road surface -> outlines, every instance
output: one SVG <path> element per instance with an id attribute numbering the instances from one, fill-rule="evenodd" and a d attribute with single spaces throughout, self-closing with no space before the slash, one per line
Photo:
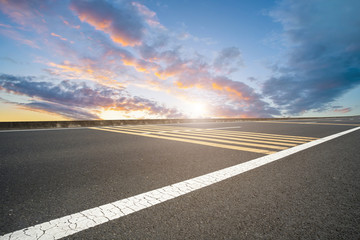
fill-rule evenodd
<path id="1" fill-rule="evenodd" d="M 360 239 L 360 120 L 360 116 L 340 119 L 320 119 L 287 121 L 246 122 L 128 126 L 91 128 L 0 131 L 0 190 L 1 196 L 0 239 L 185 239 Z"/>

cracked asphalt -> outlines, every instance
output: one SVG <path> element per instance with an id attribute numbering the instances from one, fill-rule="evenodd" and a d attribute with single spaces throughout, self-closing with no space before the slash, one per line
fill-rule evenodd
<path id="1" fill-rule="evenodd" d="M 173 189 L 164 191 L 163 196 L 168 195 L 167 201 L 156 204 L 151 196 L 158 194 L 154 190 L 258 158 L 265 154 L 227 149 L 119 133 L 100 131 L 85 128 L 60 130 L 0 132 L 0 189 L 1 195 L 0 236 L 9 233 L 60 218 L 72 229 L 79 229 L 81 222 L 88 227 L 100 219 L 91 216 L 105 215 L 104 223 L 68 236 L 63 239 L 360 239 L 360 130 L 356 131 L 258 168 L 177 197 Z M 360 123 L 360 118 L 353 118 L 298 121 L 293 123 L 247 122 L 173 125 L 191 128 L 231 128 L 226 130 L 288 135 L 320 138 L 353 128 Z M 148 201 L 138 205 L 127 205 L 134 196 L 149 192 Z M 42 225 L 42 230 L 51 230 L 51 223 Z M 130 214 L 121 211 L 129 207 L 130 211 L 137 207 L 136 211 Z M 85 221 L 71 221 L 76 218 L 84 218 Z M 26 233 L 32 235 L 30 227 Z M 39 231 L 38 236 L 46 236 Z"/>

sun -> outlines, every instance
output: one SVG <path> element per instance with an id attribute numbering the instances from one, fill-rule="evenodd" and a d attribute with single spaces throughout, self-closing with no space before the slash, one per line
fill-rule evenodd
<path id="1" fill-rule="evenodd" d="M 207 108 L 205 104 L 201 103 L 197 102 L 199 103 L 191 103 L 187 111 L 191 118 L 201 118 L 206 117 L 207 113 Z"/>
<path id="2" fill-rule="evenodd" d="M 124 115 L 121 111 L 111 110 L 107 110 L 103 111 L 100 115 L 100 118 L 106 120 L 118 120 L 126 118 L 126 116 L 124 116 Z"/>

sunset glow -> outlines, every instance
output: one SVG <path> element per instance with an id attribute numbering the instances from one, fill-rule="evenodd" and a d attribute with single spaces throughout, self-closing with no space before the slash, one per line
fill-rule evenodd
<path id="1" fill-rule="evenodd" d="M 123 113 L 119 111 L 111 110 L 105 110 L 107 111 L 103 111 L 100 115 L 100 118 L 104 120 L 114 120 L 123 119 L 125 118 Z"/>
<path id="2" fill-rule="evenodd" d="M 201 103 L 194 102 L 189 106 L 188 115 L 193 118 L 201 118 L 208 117 L 209 112 L 208 114 L 207 108 L 205 104 Z"/>

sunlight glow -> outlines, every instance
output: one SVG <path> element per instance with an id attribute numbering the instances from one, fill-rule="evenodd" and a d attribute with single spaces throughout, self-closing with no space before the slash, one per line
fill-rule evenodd
<path id="1" fill-rule="evenodd" d="M 187 115 L 188 115 L 192 118 L 205 118 L 208 113 L 207 108 L 205 104 L 200 102 L 190 103 L 188 110 L 187 108 Z"/>
<path id="2" fill-rule="evenodd" d="M 123 119 L 125 118 L 123 113 L 121 111 L 111 110 L 106 110 L 102 112 L 99 117 L 102 119 L 107 120 L 116 120 Z"/>

